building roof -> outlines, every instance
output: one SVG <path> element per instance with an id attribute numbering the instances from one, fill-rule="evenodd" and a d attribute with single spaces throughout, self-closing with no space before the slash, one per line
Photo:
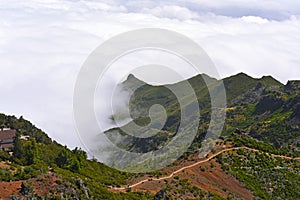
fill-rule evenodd
<path id="1" fill-rule="evenodd" d="M 3 149 L 12 149 L 14 146 L 14 144 L 12 143 L 8 144 L 1 144 L 0 148 L 1 146 L 2 148 Z"/>
<path id="2" fill-rule="evenodd" d="M 0 130 L 0 141 L 14 139 L 16 136 L 16 130 Z"/>

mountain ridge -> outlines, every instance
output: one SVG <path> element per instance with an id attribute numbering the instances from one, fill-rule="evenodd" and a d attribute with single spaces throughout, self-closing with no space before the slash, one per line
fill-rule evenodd
<path id="1" fill-rule="evenodd" d="M 163 169 L 145 174 L 143 173 L 134 174 L 118 171 L 98 162 L 94 159 L 88 159 L 86 153 L 79 148 L 71 150 L 49 138 L 47 134 L 22 117 L 8 116 L 0 113 L 0 123 L 2 127 L 16 129 L 18 137 L 22 135 L 29 135 L 29 140 L 15 139 L 13 154 L 0 150 L 0 197 L 4 199 L 28 198 L 49 199 L 156 199 L 162 197 L 166 199 L 184 199 L 191 198 L 214 199 L 251 199 L 255 198 L 266 199 L 295 199 L 300 196 L 299 180 L 300 162 L 296 160 L 286 160 L 282 158 L 287 157 L 300 157 L 300 81 L 290 81 L 285 85 L 268 76 L 255 79 L 244 74 L 238 74 L 225 80 L 225 88 L 228 93 L 227 115 L 222 135 L 211 152 L 217 152 L 225 147 L 237 148 L 233 151 L 225 151 L 205 163 L 199 162 L 200 166 L 190 167 L 171 177 L 167 181 L 155 182 L 152 177 L 163 177 L 173 169 L 191 165 L 191 162 L 198 161 L 198 152 L 201 147 L 201 143 L 206 133 L 210 118 L 209 94 L 201 75 L 195 76 L 188 80 L 195 91 L 201 110 L 200 123 L 196 137 L 187 152 L 171 165 Z M 129 141 L 129 149 L 139 152 L 145 152 L 158 148 L 174 136 L 179 119 L 178 115 L 180 111 L 174 95 L 163 86 L 153 86 L 146 84 L 133 95 L 132 104 L 134 121 L 141 125 L 149 123 L 147 109 L 139 111 L 139 108 L 148 108 L 155 103 L 160 103 L 166 107 L 168 119 L 164 127 L 152 141 L 133 140 Z M 134 180 L 141 180 L 144 176 L 148 177 L 147 183 L 142 183 L 136 188 L 127 187 L 123 193 L 109 190 L 128 185 Z M 242 197 L 236 189 L 227 185 L 234 184 L 249 194 Z M 220 180 L 216 181 L 216 176 L 230 181 L 226 184 Z M 239 147 L 243 146 L 258 150 L 254 152 Z M 127 79 L 133 83 L 137 80 L 132 76 Z M 219 82 L 215 79 L 210 79 L 212 84 Z M 272 155 L 282 155 L 282 157 L 274 157 Z M 118 127 L 113 130 L 118 132 Z"/>
<path id="2" fill-rule="evenodd" d="M 190 80 L 195 79 L 200 76 L 210 79 L 219 80 L 228 80 L 234 78 L 241 78 L 241 77 L 258 80 L 267 80 L 271 82 L 273 82 L 273 84 L 280 85 L 287 85 L 285 84 L 284 84 L 275 78 L 271 75 L 263 75 L 259 78 L 255 78 L 245 73 L 241 72 L 239 72 L 239 73 L 231 75 L 230 76 L 218 79 L 215 78 L 204 73 L 195 75 L 183 80 L 175 82 L 174 84 L 187 80 Z M 125 81 L 122 82 L 122 84 L 126 84 L 127 81 L 136 80 L 140 82 L 147 83 L 145 84 L 151 85 L 151 84 L 146 82 L 134 75 L 135 74 L 130 73 L 125 80 Z M 288 85 L 288 82 L 297 82 L 297 80 L 288 80 L 287 83 Z M 168 84 L 166 85 L 170 85 L 172 84 Z M 298 81 L 300 81 L 299 79 Z"/>

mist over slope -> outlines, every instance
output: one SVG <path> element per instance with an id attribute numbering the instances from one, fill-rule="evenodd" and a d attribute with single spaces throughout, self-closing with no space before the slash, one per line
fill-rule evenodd
<path id="1" fill-rule="evenodd" d="M 120 187 L 141 179 L 144 175 L 150 179 L 154 176 L 160 177 L 168 174 L 171 167 L 184 166 L 198 160 L 197 156 L 209 125 L 211 112 L 209 94 L 206 83 L 219 87 L 219 81 L 205 75 L 198 75 L 188 80 L 196 94 L 200 109 L 200 122 L 197 134 L 187 152 L 182 155 L 175 163 L 165 169 L 145 174 L 141 173 L 135 174 L 118 171 L 98 162 L 94 159 L 89 160 L 85 152 L 77 148 L 70 150 L 49 138 L 44 132 L 22 117 L 18 118 L 0 114 L 0 126 L 16 129 L 18 136 L 29 136 L 29 140 L 16 140 L 12 156 L 0 149 L 0 179 L 2 184 L 11 189 L 11 193 L 0 190 L 0 194 L 24 198 L 29 197 L 52 198 L 56 197 L 84 199 L 156 199 L 160 196 L 167 196 L 171 198 L 186 198 L 191 195 L 196 198 L 210 199 L 235 198 L 241 198 L 240 194 L 226 184 L 214 181 L 210 176 L 217 174 L 222 177 L 231 176 L 231 181 L 241 187 L 256 198 L 273 198 L 295 199 L 299 194 L 299 161 L 293 158 L 300 157 L 300 81 L 290 81 L 285 85 L 267 75 L 257 80 L 241 73 L 223 80 L 227 95 L 226 121 L 222 131 L 222 135 L 213 150 L 232 147 L 248 147 L 254 150 L 253 152 L 246 149 L 225 152 L 203 165 L 197 166 L 165 181 L 161 186 L 154 180 L 153 185 L 159 185 L 161 191 L 152 190 L 146 185 L 141 184 L 148 192 L 137 188 L 133 191 L 129 188 L 124 192 L 111 192 L 111 187 Z M 156 123 L 150 130 L 159 131 L 155 136 L 140 138 L 130 137 L 118 127 L 108 130 L 105 134 L 121 148 L 129 151 L 141 153 L 158 150 L 176 136 L 181 112 L 176 96 L 165 86 L 154 86 L 144 83 L 132 75 L 121 85 L 124 90 L 130 90 L 137 82 L 143 83 L 142 87 L 135 91 L 129 102 L 129 108 L 135 123 L 144 126 L 152 123 L 149 117 L 148 109 L 155 104 L 160 104 L 166 109 L 167 119 L 162 128 Z M 202 183 L 192 173 L 198 173 L 209 179 L 208 186 L 203 187 Z M 114 155 L 109 158 L 123 160 L 119 155 Z M 23 194 L 19 192 L 22 187 L 27 188 Z M 141 131 L 135 134 L 149 134 Z M 206 77 L 207 83 L 203 80 L 202 76 Z M 52 189 L 46 186 L 52 183 Z M 186 107 L 193 102 L 186 102 Z M 22 181 L 26 186 L 21 186 Z"/>
<path id="2" fill-rule="evenodd" d="M 217 131 L 221 131 L 223 136 L 228 136 L 238 129 L 254 138 L 265 142 L 278 148 L 286 148 L 292 146 L 293 150 L 298 148 L 300 138 L 299 127 L 298 101 L 299 95 L 299 81 L 290 81 L 285 85 L 270 76 L 264 76 L 260 78 L 253 78 L 243 73 L 238 74 L 221 80 L 217 80 L 204 74 L 193 77 L 187 80 L 192 87 L 197 97 L 197 102 L 191 101 L 185 103 L 184 107 L 181 106 L 176 96 L 169 88 L 174 87 L 180 88 L 184 81 L 168 85 L 154 86 L 143 82 L 133 75 L 129 75 L 126 81 L 122 83 L 123 90 L 127 91 L 133 88 L 134 92 L 130 97 L 128 105 L 130 112 L 131 121 L 127 124 L 106 131 L 105 134 L 109 140 L 113 142 L 118 148 L 135 153 L 140 153 L 159 152 L 164 146 L 168 145 L 177 134 L 182 121 L 182 109 L 188 110 L 190 104 L 197 103 L 200 109 L 200 114 L 198 130 L 196 135 L 192 143 L 187 150 L 190 152 L 203 152 L 203 143 L 208 130 L 213 130 L 212 135 L 215 133 L 214 141 L 218 139 Z M 207 83 L 217 94 L 221 82 L 223 82 L 226 92 L 227 99 L 226 118 L 224 126 L 217 119 L 211 120 L 212 111 L 210 95 Z M 106 151 L 109 160 L 128 160 L 131 162 L 121 164 L 121 166 L 128 166 L 128 169 L 137 169 L 136 165 L 132 166 L 132 159 L 129 159 L 121 153 L 120 154 L 115 151 Z M 165 121 L 148 115 L 153 106 L 158 104 L 162 106 L 167 116 Z M 131 129 L 128 133 L 128 127 L 134 127 L 132 124 L 147 128 L 137 130 Z M 157 162 L 151 159 L 138 162 L 140 163 Z M 143 85 L 135 90 L 135 84 Z M 191 122 L 194 116 L 187 114 Z M 161 159 L 158 163 L 165 163 Z M 158 113 L 164 112 L 158 109 Z M 143 167 L 138 169 L 143 171 Z M 189 130 L 187 128 L 186 136 Z"/>
<path id="3" fill-rule="evenodd" d="M 227 103 L 227 120 L 224 128 L 222 132 L 225 135 L 230 133 L 236 128 L 244 129 L 250 132 L 254 136 L 262 138 L 261 134 L 265 140 L 269 142 L 274 142 L 274 138 L 281 140 L 280 145 L 286 144 L 288 140 L 296 139 L 294 135 L 287 138 L 275 136 L 274 132 L 271 136 L 269 132 L 262 133 L 256 128 L 258 123 L 274 117 L 279 114 L 288 117 L 275 122 L 278 123 L 284 123 L 285 128 L 290 129 L 292 133 L 298 130 L 292 130 L 297 125 L 297 105 L 291 106 L 291 102 L 296 102 L 300 91 L 297 89 L 298 81 L 288 82 L 286 86 L 270 76 L 264 76 L 260 79 L 256 79 L 241 73 L 222 80 L 226 89 Z M 152 105 L 158 104 L 163 106 L 166 110 L 168 117 L 164 125 L 161 130 L 170 132 L 175 134 L 178 128 L 180 121 L 180 106 L 176 97 L 166 86 L 154 86 L 144 83 L 142 87 L 138 88 L 130 98 L 129 106 L 130 112 L 133 122 L 139 125 L 144 126 L 151 122 L 148 112 Z M 213 87 L 218 87 L 219 81 L 206 75 L 200 75 L 187 79 L 194 90 L 197 98 L 201 113 L 198 137 L 199 139 L 204 134 L 210 119 L 211 110 L 210 97 L 208 89 L 202 76 L 206 78 Z M 166 142 L 172 135 L 160 134 L 155 137 L 160 137 L 160 139 L 156 138 L 140 139 L 140 142 L 133 142 L 134 139 L 126 142 L 126 146 L 130 149 L 136 148 L 143 152 L 149 151 L 152 147 L 157 148 L 158 144 L 155 144 L 154 141 Z M 127 80 L 121 84 L 124 90 L 129 90 L 133 85 L 143 82 L 132 75 L 129 75 Z M 242 120 L 231 119 L 231 114 L 239 112 L 243 116 Z M 177 88 L 181 83 L 174 84 Z M 114 128 L 114 136 L 117 128 Z M 109 135 L 109 130 L 105 133 Z M 243 121 L 249 122 L 243 124 Z M 135 147 L 129 145 L 131 144 L 135 145 Z M 286 124 L 286 121 L 291 122 Z M 152 146 L 147 143 L 152 143 Z M 198 142 L 196 138 L 195 142 Z M 253 124 L 248 123 L 253 122 Z"/>

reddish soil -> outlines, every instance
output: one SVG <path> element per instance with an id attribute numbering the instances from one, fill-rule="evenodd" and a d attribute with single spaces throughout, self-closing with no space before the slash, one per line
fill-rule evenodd
<path id="1" fill-rule="evenodd" d="M 61 178 L 58 177 L 58 176 L 52 173 L 48 173 L 40 176 L 39 177 L 23 181 L 22 181 L 0 182 L 0 195 L 1 199 L 6 200 L 4 199 L 9 199 L 9 197 L 13 195 L 17 196 L 21 196 L 20 191 L 21 186 L 22 182 L 26 184 L 30 183 L 29 182 L 33 183 L 34 187 L 34 193 L 39 195 L 39 196 L 43 197 L 47 196 L 48 193 L 49 195 L 50 190 L 56 187 L 57 185 L 55 181 Z"/>
<path id="2" fill-rule="evenodd" d="M 9 166 L 6 162 L 2 161 L 0 163 L 0 168 L 3 168 L 10 169 L 10 164 Z"/>
<path id="3" fill-rule="evenodd" d="M 22 181 L 14 181 L 12 182 L 1 182 L 0 185 L 1 183 L 0 192 L 0 197 L 3 199 L 9 199 L 10 196 L 13 195 L 19 194 L 19 190 L 21 187 L 21 185 Z"/>
<path id="4" fill-rule="evenodd" d="M 237 197 L 245 199 L 254 199 L 252 194 L 242 183 L 232 176 L 227 174 L 222 170 L 220 165 L 213 159 L 206 162 L 207 158 L 199 159 L 197 154 L 188 156 L 190 158 L 181 159 L 175 162 L 173 166 L 161 170 L 165 175 L 159 177 L 165 177 L 171 174 L 175 171 L 184 167 L 192 165 L 201 161 L 203 162 L 192 167 L 183 170 L 168 178 L 164 180 L 151 180 L 157 178 L 147 175 L 138 177 L 128 181 L 128 185 L 130 185 L 132 191 L 146 191 L 150 192 L 154 194 L 162 189 L 166 188 L 167 184 L 173 188 L 172 183 L 177 182 L 174 179 L 175 176 L 178 176 L 180 180 L 184 179 L 188 179 L 188 183 L 197 187 L 207 192 L 211 192 L 216 194 L 225 198 L 232 194 Z M 215 147 L 215 152 L 222 152 L 222 150 L 231 148 L 232 146 L 229 144 L 221 144 Z M 124 192 L 127 187 L 123 187 L 118 189 L 111 188 L 111 191 L 117 192 L 118 191 Z M 211 153 L 207 157 L 212 157 L 216 154 Z M 188 196 L 183 197 L 176 197 L 179 198 L 187 198 Z M 144 180 L 148 180 L 149 181 L 140 182 Z"/>
<path id="5" fill-rule="evenodd" d="M 185 170 L 177 174 L 176 175 L 181 179 L 188 179 L 188 182 L 207 192 L 212 192 L 220 196 L 227 198 L 230 193 L 234 194 L 245 199 L 253 199 L 253 195 L 243 184 L 233 177 L 223 172 L 220 166 L 216 161 L 213 160 L 208 162 L 201 164 Z M 132 187 L 132 191 L 148 191 L 154 194 L 166 187 L 166 182 L 163 180 L 159 181 L 152 181 L 146 182 L 133 188 Z M 167 180 L 169 183 L 174 179 L 173 177 Z M 205 171 L 202 171 L 201 168 L 205 168 Z M 211 163 L 213 163 L 214 167 L 211 167 Z"/>

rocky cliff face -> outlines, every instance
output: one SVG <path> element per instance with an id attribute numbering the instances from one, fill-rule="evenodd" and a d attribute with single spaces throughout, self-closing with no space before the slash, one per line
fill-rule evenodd
<path id="1" fill-rule="evenodd" d="M 293 81 L 288 81 L 288 82 L 285 87 L 285 89 L 289 91 L 289 90 L 292 91 L 300 91 L 300 81 L 298 80 L 291 80 Z"/>

